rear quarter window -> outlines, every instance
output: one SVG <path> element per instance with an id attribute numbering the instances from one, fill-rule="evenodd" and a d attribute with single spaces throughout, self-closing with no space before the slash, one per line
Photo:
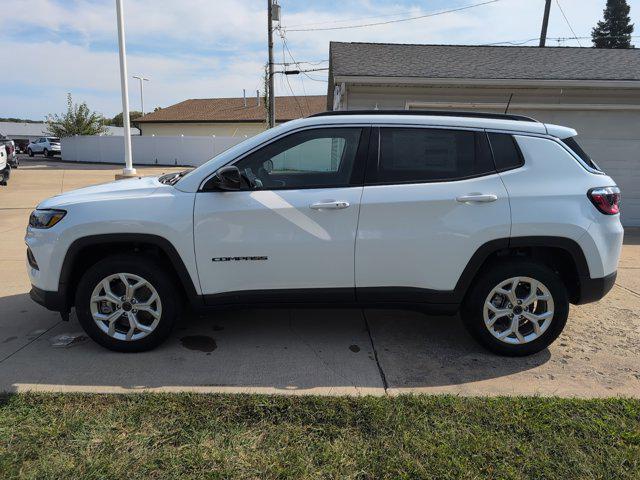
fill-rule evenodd
<path id="1" fill-rule="evenodd" d="M 560 140 L 585 163 L 590 167 L 596 170 L 601 171 L 601 170 L 598 166 L 582 148 L 578 143 L 575 137 L 571 137 Z"/>
<path id="2" fill-rule="evenodd" d="M 513 136 L 509 134 L 495 133 L 488 133 L 488 136 L 492 151 L 496 168 L 496 170 L 500 172 L 512 169 L 518 168 L 524 165 L 524 158 Z"/>

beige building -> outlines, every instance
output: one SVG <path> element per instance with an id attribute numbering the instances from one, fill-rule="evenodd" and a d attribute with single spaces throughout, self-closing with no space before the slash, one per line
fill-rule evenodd
<path id="1" fill-rule="evenodd" d="M 531 116 L 540 121 L 573 127 L 578 131 L 580 144 L 622 189 L 622 223 L 628 226 L 640 226 L 640 49 L 597 49 L 593 48 L 468 46 L 347 43 L 331 42 L 328 100 L 328 109 L 339 110 L 387 109 L 468 110 L 504 112 L 509 103 L 509 113 Z"/>
<path id="2" fill-rule="evenodd" d="M 178 135 L 193 136 L 220 136 L 237 137 L 252 136 L 265 130 L 267 112 L 261 99 L 255 98 L 228 98 L 190 99 L 145 115 L 135 121 L 143 136 L 174 136 Z M 276 97 L 276 122 L 280 123 L 325 111 L 326 107 L 326 98 L 323 94 L 318 96 Z"/>

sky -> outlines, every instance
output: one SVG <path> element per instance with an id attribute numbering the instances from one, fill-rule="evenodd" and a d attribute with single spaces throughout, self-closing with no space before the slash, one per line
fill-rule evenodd
<path id="1" fill-rule="evenodd" d="M 262 85 L 267 53 L 266 1 L 262 0 L 124 0 L 127 58 L 129 75 L 142 74 L 151 79 L 145 85 L 145 110 L 168 106 L 189 98 L 240 97 L 244 88 L 251 97 Z M 43 120 L 47 114 L 65 111 L 67 93 L 71 93 L 75 101 L 85 101 L 92 109 L 110 118 L 121 111 L 119 68 L 115 0 L 0 0 L 3 20 L 0 24 L 0 44 L 3 54 L 3 66 L 0 78 L 0 117 L 16 117 Z M 275 32 L 275 62 L 302 62 L 305 69 L 322 69 L 328 66 L 329 41 L 387 42 L 392 43 L 483 44 L 506 42 L 537 45 L 545 0 L 498 0 L 484 5 L 426 18 L 361 28 L 335 28 L 403 19 L 482 3 L 488 0 L 430 0 L 426 1 L 384 0 L 278 0 L 281 7 L 280 29 Z M 605 0 L 552 0 L 548 37 L 566 39 L 573 36 L 588 37 L 592 28 L 602 16 Z M 276 95 L 326 94 L 327 71 L 317 71 L 304 76 L 275 76 Z M 139 81 L 129 77 L 129 97 L 132 110 L 140 110 Z M 630 0 L 632 21 L 637 25 L 635 42 L 640 48 L 640 0 Z M 549 46 L 591 46 L 590 39 L 548 40 Z M 282 35 L 290 52 L 284 48 Z"/>

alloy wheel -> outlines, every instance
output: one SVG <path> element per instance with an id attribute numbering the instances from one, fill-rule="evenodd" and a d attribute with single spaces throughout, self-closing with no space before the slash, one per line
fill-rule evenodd
<path id="1" fill-rule="evenodd" d="M 484 302 L 483 315 L 485 326 L 493 337 L 507 344 L 524 344 L 535 340 L 544 334 L 553 320 L 554 310 L 554 300 L 549 290 L 541 281 L 528 277 L 513 277 L 501 282 L 492 289 Z"/>
<path id="2" fill-rule="evenodd" d="M 155 330 L 162 316 L 162 303 L 156 288 L 147 280 L 137 275 L 128 273 L 117 273 L 104 278 L 94 287 L 90 301 L 90 310 L 94 321 L 101 330 L 114 339 L 126 341 L 135 341 L 146 337 Z"/>

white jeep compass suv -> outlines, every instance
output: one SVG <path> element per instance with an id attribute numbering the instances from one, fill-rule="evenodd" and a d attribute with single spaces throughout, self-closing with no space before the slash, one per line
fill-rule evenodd
<path id="1" fill-rule="evenodd" d="M 581 304 L 601 299 L 614 285 L 623 235 L 618 213 L 621 192 L 576 143 L 574 130 L 512 115 L 453 112 L 329 112 L 283 124 L 247 140 L 191 171 L 154 177 L 130 179 L 76 190 L 44 200 L 31 215 L 26 235 L 28 268 L 34 301 L 67 316 L 73 306 L 85 331 L 99 344 L 118 351 L 150 350 L 168 336 L 185 302 L 201 310 L 224 305 L 275 304 L 420 308 L 432 313 L 451 314 L 459 311 L 471 334 L 483 345 L 498 354 L 519 356 L 534 353 L 548 346 L 564 330 L 570 303 Z"/>

